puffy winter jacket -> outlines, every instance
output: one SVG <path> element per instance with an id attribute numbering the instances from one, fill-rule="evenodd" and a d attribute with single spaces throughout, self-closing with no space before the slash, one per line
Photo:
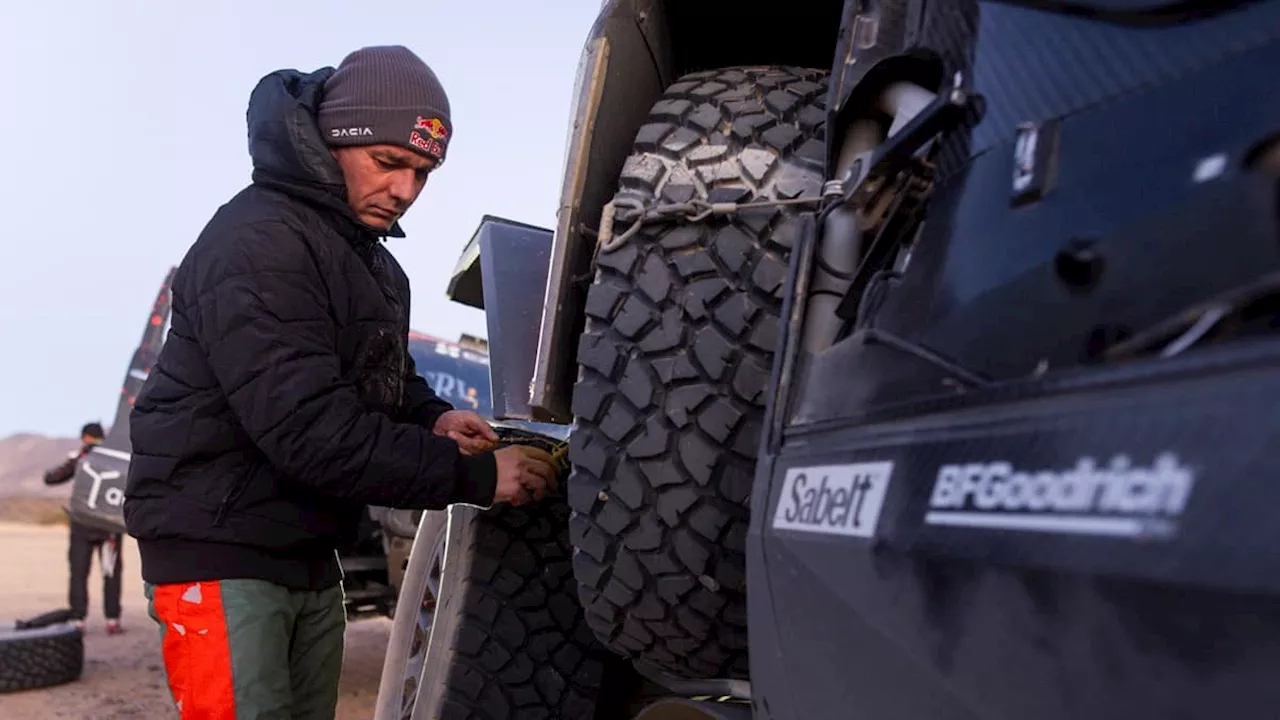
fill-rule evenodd
<path id="1" fill-rule="evenodd" d="M 252 94 L 247 117 L 254 182 L 218 210 L 180 264 L 173 281 L 172 326 L 161 354 L 131 413 L 132 455 L 124 508 L 128 532 L 138 539 L 144 579 L 158 583 L 254 577 L 301 589 L 323 588 L 341 580 L 335 548 L 353 535 L 366 504 L 432 510 L 456 502 L 490 505 L 497 482 L 493 454 L 465 457 L 451 440 L 433 435 L 430 428 L 448 405 L 417 375 L 408 348 L 409 281 L 374 230 L 360 222 L 347 205 L 341 172 L 319 135 L 314 116 L 330 67 L 310 74 L 282 70 L 263 79 Z M 404 236 L 395 225 L 389 235 Z"/>

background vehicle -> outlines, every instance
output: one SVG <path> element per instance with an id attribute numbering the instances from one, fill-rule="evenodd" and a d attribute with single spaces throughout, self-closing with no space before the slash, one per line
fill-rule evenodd
<path id="1" fill-rule="evenodd" d="M 1276 386 L 1275 292 L 1280 262 L 1276 183 L 1280 170 L 1280 99 L 1257 90 L 1280 61 L 1280 2 L 880 0 L 759 5 L 722 1 L 609 0 L 584 48 L 555 232 L 488 218 L 465 255 L 453 291 L 465 303 L 479 286 L 490 326 L 495 415 L 572 424 L 566 499 L 578 613 L 542 642 L 581 645 L 580 624 L 588 625 L 596 644 L 573 656 L 591 663 L 557 665 L 513 631 L 476 634 L 478 646 L 507 659 L 498 669 L 450 649 L 460 633 L 433 633 L 427 664 L 446 662 L 415 716 L 610 717 L 599 705 L 630 665 L 669 693 L 640 717 L 761 717 L 982 718 L 1265 717 L 1280 698 L 1271 670 L 1280 656 L 1270 471 Z M 514 587 L 544 569 L 503 557 L 510 529 L 471 533 L 458 558 L 482 556 L 483 577 Z M 456 616 L 482 615 L 481 576 L 458 562 Z M 558 695 L 527 692 L 528 666 L 577 691 L 570 707 Z M 538 602 L 505 620 L 511 629 L 542 611 Z M 730 696 L 742 704 L 696 702 L 693 696 Z M 537 325 L 516 321 L 541 307 Z"/>

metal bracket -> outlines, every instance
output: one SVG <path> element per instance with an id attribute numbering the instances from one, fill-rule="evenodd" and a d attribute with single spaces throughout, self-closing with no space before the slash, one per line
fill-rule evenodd
<path id="1" fill-rule="evenodd" d="M 964 77 L 957 72 L 951 87 L 938 94 L 934 100 L 873 151 L 859 158 L 842 182 L 846 190 L 843 201 L 858 207 L 866 207 L 872 204 L 873 198 L 895 177 L 909 166 L 913 160 L 927 150 L 936 137 L 962 123 L 966 112 L 973 104 L 975 97 L 964 86 Z"/>

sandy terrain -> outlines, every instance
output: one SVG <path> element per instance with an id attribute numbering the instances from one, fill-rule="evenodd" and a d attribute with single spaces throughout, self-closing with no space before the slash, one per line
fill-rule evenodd
<path id="1" fill-rule="evenodd" d="M 127 539 L 124 560 L 125 572 L 123 600 L 125 635 L 108 637 L 103 630 L 101 614 L 101 583 L 96 566 L 90 580 L 91 609 L 86 635 L 86 667 L 81 681 L 58 687 L 15 694 L 0 694 L 0 718 L 99 720 L 144 720 L 176 718 L 166 687 L 160 658 L 158 631 L 146 613 L 135 543 Z M 0 563 L 0 619 L 23 618 L 66 606 L 67 540 L 66 527 L 0 524 L 0 549 L 5 561 Z M 338 720 L 367 720 L 372 717 L 383 657 L 391 624 L 388 619 L 360 620 L 349 625 L 338 715 Z"/>

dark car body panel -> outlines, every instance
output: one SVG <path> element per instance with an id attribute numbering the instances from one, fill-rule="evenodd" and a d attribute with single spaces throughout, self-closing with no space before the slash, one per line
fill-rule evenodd
<path id="1" fill-rule="evenodd" d="M 931 351 L 974 374 L 975 383 L 954 383 L 944 367 L 856 331 L 785 377 L 775 368 L 775 394 L 756 478 L 748 556 L 753 693 L 757 718 L 861 717 L 960 720 L 1270 717 L 1280 698 L 1273 674 L 1280 659 L 1280 535 L 1274 522 L 1275 399 L 1280 396 L 1280 345 L 1264 331 L 1162 358 L 1155 353 L 1115 362 L 1093 346 L 1201 312 L 1224 294 L 1280 283 L 1280 220 L 1276 175 L 1251 168 L 1251 157 L 1280 131 L 1280 102 L 1268 90 L 1280 61 L 1280 2 L 1252 2 L 1159 23 L 1127 23 L 1085 13 L 1062 15 L 1009 3 L 960 1 L 922 24 L 913 41 L 941 57 L 947 78 L 960 73 L 985 110 L 971 125 L 944 136 L 935 195 L 907 269 L 890 281 L 874 315 L 874 329 Z M 1012 189 L 1019 132 L 1028 127 L 1054 134 L 1056 167 L 1043 195 L 1020 203 Z M 1062 261 L 1084 242 L 1105 270 L 1075 287 Z M 792 261 L 798 264 L 817 240 L 812 231 Z"/>

